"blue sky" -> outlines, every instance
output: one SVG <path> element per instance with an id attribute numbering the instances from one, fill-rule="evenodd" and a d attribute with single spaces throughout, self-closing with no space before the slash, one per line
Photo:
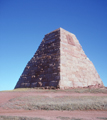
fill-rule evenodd
<path id="1" fill-rule="evenodd" d="M 45 34 L 46 34 L 60 27 L 61 27 L 70 32 L 74 33 L 82 46 L 83 49 L 88 57 L 93 63 L 103 82 L 106 87 L 107 85 L 107 0 L 0 0 L 0 90 L 9 90 L 14 89 L 15 86 L 27 63 L 33 56 L 42 40 Z"/>

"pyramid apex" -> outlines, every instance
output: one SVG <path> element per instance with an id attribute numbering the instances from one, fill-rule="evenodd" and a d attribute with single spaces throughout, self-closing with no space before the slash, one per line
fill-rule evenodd
<path id="1" fill-rule="evenodd" d="M 74 34 L 66 30 L 61 27 L 58 28 L 46 34 L 47 35 L 54 32 L 59 31 L 65 31 L 69 33 L 70 34 Z"/>

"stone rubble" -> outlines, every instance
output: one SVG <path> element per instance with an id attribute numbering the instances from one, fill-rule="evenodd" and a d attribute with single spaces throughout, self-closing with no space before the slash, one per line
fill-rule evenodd
<path id="1" fill-rule="evenodd" d="M 45 36 L 40 45 L 38 49 L 34 55 L 28 63 L 25 68 L 16 85 L 15 88 L 32 88 L 39 87 L 48 88 L 53 87 L 63 89 L 71 88 L 84 87 L 95 86 L 99 87 L 103 87 L 104 86 L 102 81 L 99 76 L 92 62 L 88 59 L 83 50 L 80 44 L 75 35 L 61 28 L 59 28 L 45 35 Z"/>

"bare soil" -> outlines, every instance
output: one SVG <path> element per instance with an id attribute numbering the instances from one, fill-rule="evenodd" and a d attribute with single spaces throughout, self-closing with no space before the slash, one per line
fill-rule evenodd
<path id="1" fill-rule="evenodd" d="M 61 118 L 73 118 L 87 120 L 100 120 L 97 118 L 107 118 L 107 111 L 54 111 L 56 110 L 52 111 L 36 110 L 32 111 L 24 110 L 0 110 L 0 115 L 13 116 L 21 116 L 32 117 L 43 118 L 47 120 L 61 120 L 57 118 L 63 117 Z"/>
<path id="2" fill-rule="evenodd" d="M 34 91 L 36 92 L 17 92 L 19 91 L 15 92 L 6 92 L 2 91 L 4 92 L 0 92 L 0 105 L 3 103 L 5 103 L 11 99 L 18 97 L 27 96 L 45 96 L 53 98 L 59 96 L 107 96 L 107 94 L 103 93 L 73 93 L 67 92 L 69 93 L 65 92 L 60 91 L 62 92 L 41 92 L 43 91 L 39 92 Z"/>
<path id="3" fill-rule="evenodd" d="M 19 92 L 21 91 L 13 92 L 15 91 L 8 92 L 9 91 L 5 92 L 0 92 L 0 117 L 1 115 L 10 116 L 17 116 L 34 117 L 43 118 L 47 120 L 71 120 L 71 118 L 75 118 L 79 120 L 79 119 L 84 120 L 99 120 L 104 119 L 102 120 L 107 120 L 107 111 L 102 110 L 98 111 L 100 110 L 94 110 L 80 111 L 76 110 L 72 111 L 65 111 L 59 110 L 61 111 L 53 110 L 29 110 L 21 109 L 17 110 L 19 109 L 2 108 L 1 106 L 6 103 L 10 100 L 16 98 L 27 96 L 45 96 L 50 98 L 54 98 L 58 96 L 64 96 L 62 97 L 66 96 L 70 96 L 74 97 L 79 96 L 98 96 L 100 97 L 107 96 L 107 94 L 103 93 L 77 93 L 61 91 L 55 92 L 51 91 L 49 92 L 45 91 L 47 92 L 41 91 L 42 92 L 34 91 L 35 92 L 29 91 L 25 91 Z"/>

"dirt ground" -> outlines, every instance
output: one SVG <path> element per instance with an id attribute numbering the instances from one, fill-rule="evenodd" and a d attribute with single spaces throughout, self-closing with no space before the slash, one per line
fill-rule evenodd
<path id="1" fill-rule="evenodd" d="M 60 120 L 60 116 L 61 117 L 67 118 L 65 117 L 74 118 L 81 118 L 85 120 L 99 120 L 99 118 L 106 118 L 107 120 L 107 111 L 61 111 L 51 110 L 53 111 L 49 110 L 26 110 L 22 109 L 18 110 L 14 109 L 4 109 L 0 107 L 0 115 L 13 116 L 19 116 L 34 117 L 43 118 L 49 120 Z M 59 93 L 51 92 L 0 92 L 0 106 L 5 103 L 7 102 L 11 99 L 18 97 L 26 96 L 31 95 L 36 96 L 40 95 L 47 96 L 53 98 L 51 97 L 62 96 L 107 96 L 107 94 L 99 93 L 74 93 L 58 92 Z"/>
<path id="2" fill-rule="evenodd" d="M 13 116 L 21 116 L 32 117 L 43 118 L 47 120 L 59 120 L 58 117 L 69 118 L 80 118 L 80 119 L 82 118 L 84 120 L 100 120 L 96 118 L 107 118 L 107 111 L 52 111 L 36 110 L 32 111 L 24 110 L 6 110 L 0 109 L 0 115 Z"/>

